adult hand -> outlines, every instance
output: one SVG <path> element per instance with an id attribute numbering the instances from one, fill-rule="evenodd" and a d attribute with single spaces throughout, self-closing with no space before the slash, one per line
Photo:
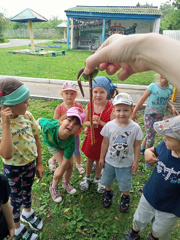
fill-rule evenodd
<path id="1" fill-rule="evenodd" d="M 88 57 L 86 61 L 85 74 L 90 74 L 97 66 L 101 71 L 106 70 L 107 74 L 111 75 L 115 73 L 122 68 L 122 70 L 118 73 L 118 77 L 120 80 L 124 80 L 134 73 L 139 72 L 150 70 L 150 68 L 141 56 L 142 46 L 140 43 L 143 39 L 144 35 L 140 34 L 128 36 L 118 34 L 114 34 L 109 37 L 99 48 L 92 56 Z"/>
<path id="2" fill-rule="evenodd" d="M 121 69 L 117 76 L 120 80 L 124 80 L 134 73 L 142 72 L 144 71 L 153 70 L 159 73 L 165 77 L 169 81 L 180 90 L 179 78 L 180 72 L 179 64 L 180 60 L 180 42 L 171 38 L 160 35 L 162 34 L 150 33 L 145 34 L 134 34 L 126 36 L 125 35 L 115 34 L 109 37 L 99 48 L 94 54 L 87 58 L 84 73 L 88 75 L 97 67 L 101 70 L 106 70 L 108 75 L 112 75 Z"/>

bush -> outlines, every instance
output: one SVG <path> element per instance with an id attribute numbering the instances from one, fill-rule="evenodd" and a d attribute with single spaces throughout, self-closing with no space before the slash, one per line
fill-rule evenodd
<path id="1" fill-rule="evenodd" d="M 0 36 L 0 43 L 4 43 L 5 42 L 5 38 L 2 36 Z"/>

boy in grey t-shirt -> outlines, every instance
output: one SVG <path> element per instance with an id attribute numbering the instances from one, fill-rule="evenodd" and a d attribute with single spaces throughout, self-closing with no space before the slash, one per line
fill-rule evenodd
<path id="1" fill-rule="evenodd" d="M 120 211 L 125 213 L 129 208 L 130 198 L 129 194 L 132 187 L 131 172 L 136 172 L 138 168 L 138 164 L 139 160 L 141 143 L 143 136 L 140 126 L 131 119 L 133 108 L 133 104 L 132 99 L 129 94 L 123 93 L 119 93 L 115 98 L 113 103 L 114 107 L 113 111 L 115 115 L 115 119 L 109 122 L 105 125 L 101 131 L 101 134 L 104 138 L 101 147 L 101 152 L 100 159 L 99 163 L 101 168 L 104 168 L 102 175 L 101 182 L 106 188 L 103 198 L 103 204 L 106 209 L 111 205 L 113 196 L 112 187 L 114 179 L 116 178 L 120 189 L 123 193 L 121 198 Z"/>

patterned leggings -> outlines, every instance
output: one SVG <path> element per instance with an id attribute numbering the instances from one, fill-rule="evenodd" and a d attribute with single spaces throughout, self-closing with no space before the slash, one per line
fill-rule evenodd
<path id="1" fill-rule="evenodd" d="M 144 114 L 144 122 L 146 133 L 145 140 L 146 138 L 146 144 L 148 147 L 152 147 L 154 144 L 156 132 L 154 129 L 153 124 L 158 121 L 162 121 L 164 116 L 165 115 L 160 115 L 153 113 L 155 114 Z"/>
<path id="2" fill-rule="evenodd" d="M 11 205 L 13 209 L 13 215 L 14 221 L 15 223 L 20 221 L 20 209 L 22 205 L 24 209 L 25 208 L 30 208 L 31 206 L 31 194 L 35 173 L 35 161 L 32 162 L 24 166 L 15 166 L 3 164 L 4 172 L 8 179 L 9 185 L 11 190 L 10 197 L 11 201 Z"/>

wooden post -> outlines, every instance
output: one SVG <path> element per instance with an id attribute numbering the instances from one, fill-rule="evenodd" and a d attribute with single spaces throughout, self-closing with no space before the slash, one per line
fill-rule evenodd
<path id="1" fill-rule="evenodd" d="M 32 21 L 28 21 L 30 34 L 31 46 L 32 51 L 35 52 L 34 39 L 32 25 Z"/>
<path id="2" fill-rule="evenodd" d="M 171 102 L 174 102 L 176 100 L 177 88 L 175 86 L 173 92 L 174 90 L 174 92 L 171 98 Z"/>

